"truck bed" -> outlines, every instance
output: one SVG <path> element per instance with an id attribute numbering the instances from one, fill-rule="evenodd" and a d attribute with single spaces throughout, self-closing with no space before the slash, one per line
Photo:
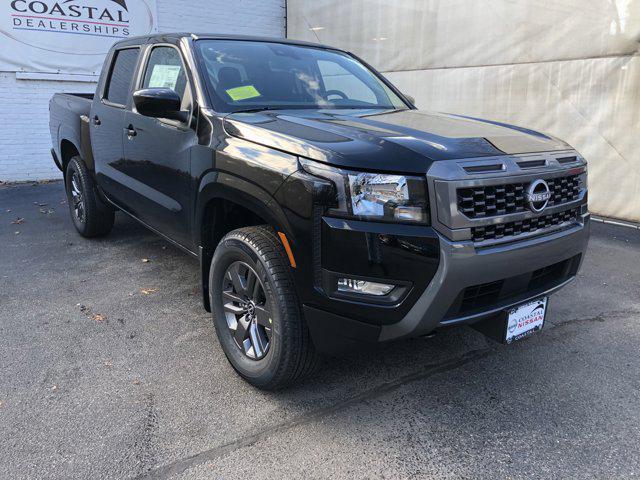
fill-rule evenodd
<path id="1" fill-rule="evenodd" d="M 56 105 L 63 109 L 67 109 L 76 112 L 80 111 L 84 112 L 88 107 L 89 111 L 94 97 L 94 93 L 55 93 L 50 102 L 50 106 Z"/>

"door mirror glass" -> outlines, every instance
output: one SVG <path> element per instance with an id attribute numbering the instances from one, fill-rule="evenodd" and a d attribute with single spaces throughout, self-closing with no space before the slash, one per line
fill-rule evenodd
<path id="1" fill-rule="evenodd" d="M 167 88 L 146 88 L 134 92 L 133 97 L 135 108 L 142 115 L 150 117 L 171 119 L 184 121 L 186 113 L 181 111 L 181 98 L 174 90 Z"/>

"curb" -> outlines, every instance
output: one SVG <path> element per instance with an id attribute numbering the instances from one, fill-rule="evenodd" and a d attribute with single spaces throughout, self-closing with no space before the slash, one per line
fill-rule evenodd
<path id="1" fill-rule="evenodd" d="M 592 216 L 590 220 L 597 222 L 607 224 L 624 227 L 633 229 L 640 230 L 640 224 L 611 219 L 607 217 Z"/>

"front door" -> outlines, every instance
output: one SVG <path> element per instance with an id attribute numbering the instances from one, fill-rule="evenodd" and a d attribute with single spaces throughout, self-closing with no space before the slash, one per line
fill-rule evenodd
<path id="1" fill-rule="evenodd" d="M 177 48 L 171 45 L 156 45 L 148 52 L 139 88 L 172 88 L 182 99 L 182 110 L 185 114 L 185 121 L 146 117 L 136 112 L 135 105 L 125 112 L 123 125 L 124 151 L 124 172 L 134 184 L 133 195 L 127 206 L 132 214 L 151 227 L 180 244 L 192 250 L 190 230 L 191 207 L 190 156 L 191 148 L 198 143 L 192 120 L 192 92 L 181 54 Z"/>

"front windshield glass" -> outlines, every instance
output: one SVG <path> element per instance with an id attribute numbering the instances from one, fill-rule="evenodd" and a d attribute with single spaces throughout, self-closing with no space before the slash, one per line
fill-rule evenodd
<path id="1" fill-rule="evenodd" d="M 196 45 L 204 70 L 205 77 L 215 110 L 226 112 L 255 109 L 296 108 L 316 108 L 403 109 L 408 107 L 395 93 L 367 68 L 349 55 L 333 50 L 276 43 L 233 40 L 198 40 Z"/>

